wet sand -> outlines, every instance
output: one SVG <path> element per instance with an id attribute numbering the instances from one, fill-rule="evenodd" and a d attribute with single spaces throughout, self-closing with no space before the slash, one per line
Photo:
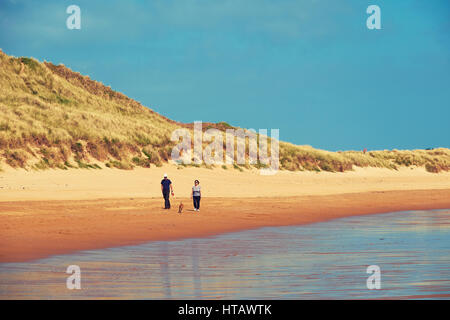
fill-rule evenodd
<path id="1" fill-rule="evenodd" d="M 172 241 L 154 241 L 139 245 L 82 251 L 65 255 L 58 255 L 32 262 L 0 264 L 0 299 L 235 299 L 448 299 L 450 295 L 450 209 L 438 210 L 421 210 L 349 217 L 309 225 L 261 228 L 230 233 L 204 238 L 194 238 Z M 81 268 L 81 290 L 66 290 L 67 267 L 74 264 Z M 368 290 L 367 285 L 367 268 L 370 264 L 379 266 L 381 274 L 380 290 Z"/>
<path id="2" fill-rule="evenodd" d="M 200 213 L 194 213 L 189 198 L 174 198 L 172 210 L 162 210 L 163 203 L 161 199 L 143 198 L 133 198 L 82 200 L 11 201 L 0 201 L 0 262 L 17 262 L 31 260 L 59 254 L 70 253 L 75 251 L 138 244 L 154 240 L 170 240 L 195 237 L 204 237 L 229 232 L 269 226 L 297 225 L 324 221 L 348 216 L 401 211 L 450 208 L 450 189 L 431 189 L 427 190 L 409 190 L 377 191 L 320 195 L 307 195 L 284 197 L 231 197 L 227 198 L 207 197 L 202 200 Z M 176 208 L 181 200 L 185 205 L 185 210 L 180 216 Z"/>

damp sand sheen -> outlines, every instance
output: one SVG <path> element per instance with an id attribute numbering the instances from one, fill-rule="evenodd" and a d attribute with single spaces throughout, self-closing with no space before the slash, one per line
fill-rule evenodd
<path id="1" fill-rule="evenodd" d="M 226 234 L 212 237 L 169 241 L 160 241 L 134 246 L 85 251 L 21 263 L 0 263 L 0 298 L 5 299 L 183 299 L 429 299 L 450 299 L 450 210 L 433 210 L 428 211 L 413 211 L 351 217 L 301 226 L 271 227 Z M 81 267 L 81 290 L 68 290 L 66 286 L 66 267 L 75 263 Z M 368 290 L 366 283 L 369 274 L 365 272 L 369 265 L 379 265 L 381 272 L 381 290 Z"/>

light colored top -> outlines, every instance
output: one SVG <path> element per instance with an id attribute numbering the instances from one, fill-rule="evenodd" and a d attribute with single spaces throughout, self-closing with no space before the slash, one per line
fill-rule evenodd
<path id="1" fill-rule="evenodd" d="M 199 185 L 197 186 L 193 186 L 192 188 L 193 192 L 193 196 L 200 196 L 200 191 L 201 187 Z"/>

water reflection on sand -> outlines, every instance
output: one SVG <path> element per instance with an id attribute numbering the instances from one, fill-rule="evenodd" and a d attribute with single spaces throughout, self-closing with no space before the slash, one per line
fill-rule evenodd
<path id="1" fill-rule="evenodd" d="M 111 298 L 164 299 L 282 299 L 437 298 L 450 299 L 450 210 L 436 210 L 395 213 L 352 217 L 304 226 L 268 228 L 228 234 L 207 238 L 165 242 L 155 242 L 142 245 L 80 252 L 75 254 L 58 256 L 26 263 L 14 263 L 0 264 L 0 298 L 48 299 Z M 381 267 L 382 290 L 368 290 L 366 286 L 366 267 L 375 264 Z M 66 285 L 66 267 L 73 264 L 81 267 L 81 290 L 67 290 Z"/>

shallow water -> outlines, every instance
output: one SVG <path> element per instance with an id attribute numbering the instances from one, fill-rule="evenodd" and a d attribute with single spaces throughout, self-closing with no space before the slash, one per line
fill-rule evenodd
<path id="1" fill-rule="evenodd" d="M 359 216 L 302 226 L 267 228 L 226 234 L 214 237 L 163 242 L 154 242 L 142 245 L 79 252 L 25 263 L 0 263 L 0 299 L 76 299 L 83 298 L 188 299 L 312 299 L 439 298 L 450 299 L 450 210 L 433 210 Z M 66 288 L 66 268 L 70 265 L 78 265 L 81 269 L 81 290 L 70 290 Z M 366 285 L 367 275 L 366 268 L 370 265 L 378 265 L 381 270 L 381 290 L 369 290 Z"/>

